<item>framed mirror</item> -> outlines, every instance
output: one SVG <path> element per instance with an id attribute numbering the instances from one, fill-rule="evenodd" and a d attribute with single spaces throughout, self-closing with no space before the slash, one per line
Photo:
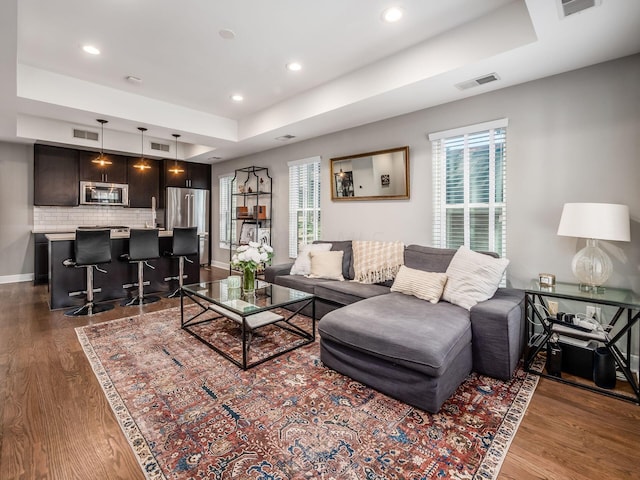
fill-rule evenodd
<path id="1" fill-rule="evenodd" d="M 331 177 L 332 201 L 410 199 L 409 158 L 409 146 L 395 148 L 341 157 L 331 158 Z"/>

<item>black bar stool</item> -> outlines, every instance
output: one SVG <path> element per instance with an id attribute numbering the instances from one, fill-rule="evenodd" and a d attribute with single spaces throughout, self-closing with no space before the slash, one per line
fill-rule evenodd
<path id="1" fill-rule="evenodd" d="M 164 253 L 172 257 L 177 257 L 179 262 L 179 273 L 177 277 L 166 277 L 164 281 L 178 280 L 179 284 L 177 289 L 167 296 L 171 298 L 179 295 L 185 277 L 184 272 L 184 261 L 191 263 L 194 262 L 186 257 L 190 255 L 198 254 L 198 248 L 199 242 L 197 232 L 197 227 L 187 227 L 189 228 L 173 227 L 172 251 Z"/>
<path id="2" fill-rule="evenodd" d="M 66 267 L 81 268 L 86 268 L 86 303 L 81 307 L 65 312 L 65 316 L 76 316 L 91 315 L 113 309 L 115 305 L 102 303 L 98 304 L 94 303 L 94 292 L 101 292 L 101 288 L 93 289 L 93 272 L 94 268 L 103 273 L 108 273 L 97 266 L 101 264 L 106 264 L 111 262 L 111 254 L 110 229 L 98 229 L 94 230 L 86 229 L 81 230 L 76 230 L 74 246 L 74 259 L 67 259 L 62 262 Z"/>
<path id="3" fill-rule="evenodd" d="M 129 253 L 120 257 L 129 261 L 129 263 L 138 263 L 138 282 L 133 284 L 123 285 L 123 288 L 128 288 L 134 286 L 138 286 L 138 295 L 129 300 L 124 300 L 120 305 L 125 306 L 141 305 L 151 303 L 161 300 L 156 296 L 144 296 L 144 267 L 145 265 L 152 269 L 156 269 L 147 261 L 159 258 L 159 238 L 157 229 L 130 229 L 129 244 Z M 148 280 L 145 284 L 149 285 Z"/>

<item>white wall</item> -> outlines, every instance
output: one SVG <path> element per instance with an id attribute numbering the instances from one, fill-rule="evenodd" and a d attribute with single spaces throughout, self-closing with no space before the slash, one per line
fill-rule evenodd
<path id="1" fill-rule="evenodd" d="M 607 202 L 629 204 L 632 220 L 632 243 L 612 243 L 607 247 L 619 255 L 613 258 L 615 272 L 608 284 L 640 290 L 640 88 L 640 54 L 626 58 L 516 86 L 256 154 L 240 159 L 213 165 L 214 262 L 228 262 L 228 250 L 219 249 L 217 240 L 218 202 L 218 176 L 249 165 L 268 166 L 274 181 L 274 229 L 272 235 L 276 263 L 287 261 L 288 223 L 288 161 L 320 155 L 322 159 L 322 226 L 324 239 L 350 239 L 401 240 L 406 243 L 431 244 L 432 201 L 431 146 L 427 138 L 428 133 L 505 117 L 509 119 L 507 165 L 508 234 L 507 255 L 512 261 L 507 274 L 510 285 L 523 288 L 540 272 L 556 273 L 558 280 L 573 281 L 570 266 L 571 258 L 584 241 L 555 235 L 564 202 Z M 395 147 L 410 145 L 411 200 L 331 202 L 329 158 Z"/>
<path id="2" fill-rule="evenodd" d="M 30 280 L 34 269 L 34 249 L 31 234 L 33 215 L 33 146 L 14 143 L 0 142 L 0 282 L 6 282 Z"/>

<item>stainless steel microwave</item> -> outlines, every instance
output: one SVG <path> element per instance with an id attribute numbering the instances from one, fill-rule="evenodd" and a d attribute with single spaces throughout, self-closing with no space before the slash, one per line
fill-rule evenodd
<path id="1" fill-rule="evenodd" d="M 80 183 L 80 204 L 85 205 L 101 205 L 124 206 L 128 206 L 129 202 L 128 195 L 128 185 L 124 184 L 103 183 L 82 181 Z"/>

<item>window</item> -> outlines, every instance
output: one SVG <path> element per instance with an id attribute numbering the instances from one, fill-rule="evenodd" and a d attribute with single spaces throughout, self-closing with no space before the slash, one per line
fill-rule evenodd
<path id="1" fill-rule="evenodd" d="M 299 245 L 310 243 L 320 238 L 320 157 L 313 157 L 288 163 L 289 169 L 289 258 L 297 257 Z"/>
<path id="2" fill-rule="evenodd" d="M 435 246 L 445 248 L 457 248 L 463 244 L 474 250 L 495 252 L 506 257 L 506 136 L 507 118 L 496 121 L 430 134 L 428 139 L 432 141 L 433 153 L 434 211 L 433 236 Z"/>
<path id="3" fill-rule="evenodd" d="M 231 213 L 233 209 L 231 194 L 233 174 L 219 176 L 219 248 L 231 248 L 231 243 L 236 243 L 236 221 L 234 220 L 232 225 L 230 224 L 231 218 Z M 233 200 L 235 201 L 235 196 Z"/>

